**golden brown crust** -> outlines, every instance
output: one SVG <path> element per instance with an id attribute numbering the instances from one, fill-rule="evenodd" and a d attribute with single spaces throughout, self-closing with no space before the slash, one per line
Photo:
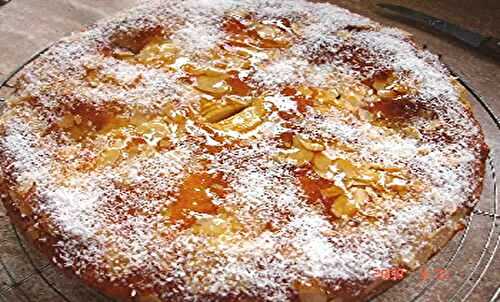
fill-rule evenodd
<path id="1" fill-rule="evenodd" d="M 18 82 L 18 90 L 0 118 L 0 191 L 8 197 L 2 199 L 14 224 L 62 269 L 112 297 L 127 301 L 287 301 L 365 300 L 392 285 L 373 273 L 381 269 L 416 269 L 443 247 L 461 227 L 481 192 L 488 150 L 478 122 L 474 118 L 466 97 L 435 56 L 417 47 L 408 34 L 385 27 L 331 5 L 289 1 L 246 1 L 239 3 L 217 1 L 206 3 L 158 1 L 91 27 L 82 33 L 61 41 L 26 69 Z"/>

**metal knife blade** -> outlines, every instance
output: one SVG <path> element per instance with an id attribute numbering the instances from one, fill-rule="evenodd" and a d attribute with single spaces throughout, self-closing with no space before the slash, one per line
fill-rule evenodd
<path id="1" fill-rule="evenodd" d="M 12 0 L 0 0 L 0 7 L 6 4 Z"/>
<path id="2" fill-rule="evenodd" d="M 448 22 L 425 14 L 408 8 L 396 5 L 380 3 L 378 6 L 384 10 L 384 11 L 401 18 L 407 20 L 429 27 L 436 31 L 446 34 L 459 40 L 469 46 L 489 53 L 500 58 L 500 40 L 492 37 L 487 37 L 475 32 L 463 28 L 454 24 Z"/>
<path id="3" fill-rule="evenodd" d="M 471 46 L 476 48 L 480 46 L 482 41 L 486 38 L 480 34 L 467 30 L 455 25 L 434 17 L 425 14 L 405 7 L 389 4 L 378 4 L 378 6 L 384 9 L 396 14 L 400 17 L 406 19 L 428 26 L 438 31 L 454 37 Z"/>

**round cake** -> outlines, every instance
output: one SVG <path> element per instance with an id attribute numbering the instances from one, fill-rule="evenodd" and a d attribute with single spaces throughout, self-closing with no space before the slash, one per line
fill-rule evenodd
<path id="1" fill-rule="evenodd" d="M 355 301 L 368 299 L 422 265 L 459 231 L 480 195 L 488 149 L 463 89 L 436 57 L 414 42 L 408 33 L 379 24 L 334 5 L 301 1 L 261 0 L 209 0 L 152 1 L 58 41 L 18 75 L 14 94 L 4 103 L 0 119 L 0 193 L 11 220 L 55 265 L 119 301 L 159 302 L 173 301 Z"/>

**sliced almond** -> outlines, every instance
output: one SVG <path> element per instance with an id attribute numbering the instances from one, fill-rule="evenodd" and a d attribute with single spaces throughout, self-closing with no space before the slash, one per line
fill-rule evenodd
<path id="1" fill-rule="evenodd" d="M 434 130 L 440 128 L 442 125 L 442 121 L 435 119 L 437 120 L 431 120 L 428 124 L 428 125 L 427 129 L 430 130 Z"/>
<path id="2" fill-rule="evenodd" d="M 73 116 L 69 114 L 65 114 L 58 122 L 58 126 L 64 129 L 68 129 L 74 126 L 75 122 Z"/>
<path id="3" fill-rule="evenodd" d="M 387 85 L 386 81 L 376 80 L 373 83 L 372 87 L 373 87 L 376 91 L 385 89 L 386 85 Z"/>
<path id="4" fill-rule="evenodd" d="M 365 203 L 370 200 L 368 199 L 370 198 L 368 194 L 364 189 L 359 188 L 355 188 L 351 190 L 352 198 L 355 203 L 355 204 L 360 205 Z"/>
<path id="5" fill-rule="evenodd" d="M 359 175 L 355 176 L 354 179 L 362 183 L 367 184 L 372 184 L 377 182 L 379 177 L 377 172 L 373 170 L 369 169 L 365 169 L 365 170 L 360 171 Z"/>
<path id="6" fill-rule="evenodd" d="M 221 96 L 229 92 L 231 88 L 225 80 L 226 76 L 214 76 L 202 75 L 197 78 L 197 83 L 196 88 L 204 92 L 217 96 Z"/>
<path id="7" fill-rule="evenodd" d="M 266 40 L 278 40 L 282 33 L 280 29 L 272 25 L 264 24 L 260 24 L 256 25 L 255 30 L 259 38 Z"/>
<path id="8" fill-rule="evenodd" d="M 399 192 L 405 191 L 407 189 L 408 185 L 406 180 L 402 178 L 394 177 L 389 176 L 387 181 L 386 183 L 386 187 L 388 187 L 390 189 L 395 190 Z"/>
<path id="9" fill-rule="evenodd" d="M 322 144 L 314 142 L 307 140 L 302 143 L 305 148 L 311 151 L 316 152 L 320 152 L 325 150 L 325 148 Z"/>
<path id="10" fill-rule="evenodd" d="M 123 136 L 110 136 L 109 140 L 108 141 L 108 146 L 109 148 L 117 150 L 125 148 L 127 145 L 127 137 Z M 117 130 L 116 130 L 115 133 L 119 131 Z"/>
<path id="11" fill-rule="evenodd" d="M 345 173 L 347 177 L 352 178 L 356 177 L 359 175 L 357 170 L 355 166 L 349 161 L 344 159 L 339 159 L 335 160 L 333 165 L 336 169 L 337 171 Z"/>
<path id="12" fill-rule="evenodd" d="M 374 119 L 374 115 L 370 112 L 364 109 L 360 108 L 359 110 L 358 108 L 358 114 L 359 118 L 363 121 L 373 121 Z"/>
<path id="13" fill-rule="evenodd" d="M 306 139 L 300 136 L 301 135 L 295 135 L 293 139 L 293 144 L 295 147 L 307 149 L 307 150 L 315 152 L 320 152 L 325 150 L 325 148 L 322 144 L 314 142 L 308 139 Z"/>
<path id="14" fill-rule="evenodd" d="M 342 96 L 342 97 L 346 103 L 350 105 L 351 108 L 358 108 L 360 107 L 364 104 L 362 100 L 363 100 L 363 96 L 354 92 L 354 91 L 351 90 Z"/>
<path id="15" fill-rule="evenodd" d="M 423 156 L 428 155 L 431 151 L 431 149 L 427 146 L 422 146 L 418 148 L 417 151 L 418 154 Z"/>
<path id="16" fill-rule="evenodd" d="M 297 91 L 301 93 L 300 94 L 306 97 L 307 98 L 312 97 L 315 92 L 314 90 L 306 86 L 301 86 L 297 88 Z"/>
<path id="17" fill-rule="evenodd" d="M 313 158 L 314 157 L 314 153 L 311 151 L 304 149 L 297 149 L 297 151 L 289 155 L 288 158 L 293 160 L 296 161 L 297 165 L 301 166 L 306 164 L 310 162 Z"/>
<path id="18" fill-rule="evenodd" d="M 292 145 L 297 148 L 305 149 L 305 148 L 302 144 L 302 140 L 300 136 L 301 135 L 295 135 L 293 136 Z"/>
<path id="19" fill-rule="evenodd" d="M 156 148 L 158 151 L 167 150 L 171 150 L 173 147 L 174 146 L 172 142 L 169 138 L 164 137 L 158 142 Z"/>
<path id="20" fill-rule="evenodd" d="M 356 214 L 358 210 L 355 204 L 345 195 L 342 195 L 335 199 L 335 200 L 331 207 L 331 210 L 332 214 L 338 218 L 348 218 L 352 217 Z"/>
<path id="21" fill-rule="evenodd" d="M 195 66 L 191 64 L 186 64 L 182 66 L 182 70 L 187 73 L 191 75 L 197 76 L 206 74 L 204 73 L 206 72 L 202 69 Z"/>
<path id="22" fill-rule="evenodd" d="M 337 186 L 334 185 L 328 188 L 324 189 L 323 189 L 320 191 L 323 197 L 328 198 L 335 198 L 339 196 L 344 194 L 344 190 L 341 188 Z"/>
<path id="23" fill-rule="evenodd" d="M 371 163 L 369 164 L 369 168 L 370 168 L 381 171 L 392 172 L 400 172 L 401 170 L 401 168 L 393 166 L 385 166 L 381 164 L 377 163 Z"/>
<path id="24" fill-rule="evenodd" d="M 328 171 L 329 167 L 330 166 L 332 162 L 330 158 L 322 152 L 320 153 L 316 153 L 314 156 L 313 160 L 313 164 L 315 169 L 318 170 L 325 172 Z"/>
<path id="25" fill-rule="evenodd" d="M 218 236 L 223 234 L 227 232 L 231 227 L 230 222 L 222 218 L 218 217 L 211 217 L 207 218 L 199 219 L 197 224 L 195 224 L 192 228 L 193 233 L 197 235 L 212 236 Z"/>
<path id="26" fill-rule="evenodd" d="M 150 119 L 148 115 L 147 114 L 142 112 L 136 111 L 130 116 L 129 120 L 128 120 L 130 124 L 137 126 L 141 125 L 145 123 Z"/>
<path id="27" fill-rule="evenodd" d="M 211 123 L 216 123 L 233 115 L 241 111 L 250 104 L 240 101 L 234 100 L 230 100 L 224 103 L 216 103 L 212 102 L 212 105 L 203 108 L 201 113 L 205 121 Z"/>
<path id="28" fill-rule="evenodd" d="M 227 131 L 247 132 L 254 129 L 262 123 L 269 113 L 265 103 L 262 100 L 257 101 L 251 106 L 232 116 L 217 123 L 210 124 L 212 127 L 218 130 Z"/>
<path id="29" fill-rule="evenodd" d="M 392 100 L 396 98 L 398 96 L 397 92 L 396 92 L 392 90 L 385 89 L 377 91 L 377 94 L 380 98 L 388 100 Z"/>
<path id="30" fill-rule="evenodd" d="M 150 122 L 142 124 L 138 127 L 137 128 L 137 132 L 142 135 L 153 135 L 162 137 L 168 134 L 169 130 L 168 126 L 162 123 L 158 122 Z"/>
<path id="31" fill-rule="evenodd" d="M 77 125 L 80 125 L 83 121 L 82 117 L 78 114 L 77 114 L 72 118 L 74 119 L 74 123 Z"/>
<path id="32" fill-rule="evenodd" d="M 135 56 L 135 60 L 142 64 L 160 67 L 162 66 L 171 64 L 175 62 L 176 57 L 178 50 L 174 44 L 168 41 L 160 41 L 162 42 L 156 40 L 150 43 L 143 48 L 140 53 Z"/>
<path id="33" fill-rule="evenodd" d="M 392 86 L 391 84 L 391 89 L 401 94 L 405 94 L 409 92 L 409 88 L 406 86 L 399 84 L 393 84 Z"/>
<path id="34" fill-rule="evenodd" d="M 97 161 L 97 165 L 100 166 L 106 166 L 111 165 L 118 161 L 120 159 L 121 155 L 121 151 L 117 149 L 110 149 L 102 152 L 99 157 Z"/>
<path id="35" fill-rule="evenodd" d="M 129 59 L 133 57 L 134 57 L 135 54 L 133 52 L 125 50 L 117 49 L 116 48 L 113 52 L 113 57 L 114 57 L 118 59 Z"/>
<path id="36" fill-rule="evenodd" d="M 411 138 L 417 139 L 421 139 L 422 136 L 419 131 L 415 127 L 409 126 L 402 129 L 402 130 L 405 135 Z"/>

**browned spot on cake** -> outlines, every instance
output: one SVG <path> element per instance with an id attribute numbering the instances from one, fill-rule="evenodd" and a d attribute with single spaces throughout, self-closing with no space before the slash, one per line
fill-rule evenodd
<path id="1" fill-rule="evenodd" d="M 223 26 L 222 26 L 225 31 L 232 34 L 239 34 L 245 31 L 247 28 L 241 21 L 234 17 L 229 17 L 223 22 Z"/>
<path id="2" fill-rule="evenodd" d="M 349 64 L 349 66 L 355 70 L 363 73 L 378 69 L 380 64 L 376 59 L 375 55 L 371 51 L 359 46 L 346 44 L 341 46 L 335 54 L 341 60 L 345 63 Z"/>
<path id="3" fill-rule="evenodd" d="M 286 96 L 291 96 L 292 100 L 296 102 L 297 106 L 297 111 L 303 114 L 307 112 L 307 108 L 309 107 L 313 107 L 314 103 L 314 99 L 309 97 L 304 96 L 298 93 L 298 92 L 295 88 L 291 87 L 285 87 L 282 91 L 281 93 Z M 286 115 L 285 115 L 285 117 L 291 117 Z"/>
<path id="4" fill-rule="evenodd" d="M 368 78 L 363 80 L 362 83 L 373 89 L 377 89 L 373 85 L 377 82 L 385 83 L 389 81 L 393 78 L 395 77 L 394 73 L 395 72 L 389 69 L 385 68 L 380 70 L 375 71 L 373 75 L 372 76 Z"/>
<path id="5" fill-rule="evenodd" d="M 334 186 L 334 182 L 320 177 L 312 171 L 312 167 L 309 165 L 302 168 L 296 169 L 294 172 L 302 188 L 306 195 L 308 201 L 312 204 L 321 205 L 322 209 L 326 216 L 333 218 L 330 208 L 335 200 L 335 198 L 326 197 L 320 192 L 333 186 Z"/>
<path id="6" fill-rule="evenodd" d="M 106 84 L 130 89 L 131 88 L 137 87 L 138 83 L 139 85 L 143 79 L 142 74 L 139 74 L 136 78 L 129 82 L 125 83 L 119 80 L 115 76 L 108 74 L 104 74 L 100 68 L 91 68 L 85 67 L 86 72 L 85 73 L 84 78 L 90 87 L 96 88 L 101 84 Z"/>
<path id="7" fill-rule="evenodd" d="M 192 213 L 198 213 L 214 215 L 218 213 L 220 207 L 213 203 L 213 197 L 224 198 L 227 194 L 229 188 L 221 173 L 211 174 L 205 172 L 189 175 L 180 186 L 179 191 L 176 197 L 176 201 L 166 209 L 164 213 L 169 219 L 170 223 L 174 224 L 179 223 L 184 227 L 188 227 L 192 225 L 196 222 L 196 218 L 192 216 Z"/>
<path id="8" fill-rule="evenodd" d="M 383 118 L 392 121 L 403 121 L 415 117 L 423 115 L 426 111 L 423 105 L 415 101 L 403 98 L 404 99 L 397 99 L 393 100 L 389 99 L 383 99 L 375 103 L 371 104 L 368 108 L 369 111 L 374 114 L 382 114 Z"/>
<path id="9" fill-rule="evenodd" d="M 91 104 L 80 102 L 75 105 L 63 107 L 61 114 L 62 116 L 52 128 L 52 130 L 61 129 L 70 134 L 72 138 L 79 141 L 94 135 L 103 129 L 117 119 L 116 115 L 123 110 L 117 105 L 95 106 Z"/>
<path id="10" fill-rule="evenodd" d="M 159 26 L 143 29 L 138 29 L 134 31 L 122 31 L 115 34 L 111 39 L 111 44 L 113 48 L 118 48 L 124 50 L 130 51 L 135 54 L 139 53 L 147 44 L 156 38 L 165 34 L 163 27 Z"/>
<path id="11" fill-rule="evenodd" d="M 347 64 L 351 68 L 356 71 L 358 71 L 367 76 L 371 72 L 383 69 L 376 57 L 371 51 L 358 45 L 355 45 L 347 41 L 342 44 L 330 44 L 324 45 L 313 52 L 310 53 L 308 58 L 309 62 L 316 64 L 326 64 L 340 62 Z"/>
<path id="12" fill-rule="evenodd" d="M 287 131 L 280 134 L 279 136 L 282 146 L 286 148 L 291 148 L 293 143 L 293 139 L 295 135 L 295 133 L 291 131 Z"/>
<path id="13" fill-rule="evenodd" d="M 226 81 L 231 88 L 231 94 L 233 94 L 239 96 L 246 96 L 250 95 L 251 91 L 252 91 L 249 85 L 247 84 L 236 75 L 232 75 L 234 76 L 229 77 Z"/>
<path id="14" fill-rule="evenodd" d="M 227 42 L 229 45 L 236 46 L 252 46 L 265 49 L 276 48 L 284 48 L 289 46 L 291 38 L 290 33 L 285 30 L 284 26 L 287 26 L 283 23 L 277 24 L 273 24 L 269 22 L 261 22 L 254 20 L 248 15 L 244 17 L 236 16 L 226 17 L 223 23 L 222 28 L 231 36 Z"/>

